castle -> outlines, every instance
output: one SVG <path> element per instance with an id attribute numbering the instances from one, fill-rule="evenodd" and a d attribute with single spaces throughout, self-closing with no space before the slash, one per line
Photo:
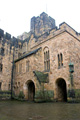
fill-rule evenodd
<path id="1" fill-rule="evenodd" d="M 80 90 L 80 34 L 77 32 L 65 22 L 61 23 L 58 28 L 55 23 L 55 20 L 43 12 L 40 16 L 31 18 L 31 26 L 30 31 L 31 32 L 27 33 L 25 40 L 24 35 L 20 36 L 17 38 L 13 37 L 8 33 L 4 34 L 4 30 L 0 29 L 0 90 L 2 91 L 6 91 L 10 90 L 14 92 L 15 96 L 18 96 L 21 91 L 24 93 L 25 99 L 26 100 L 32 100 L 39 101 L 39 100 L 44 98 L 44 96 L 46 100 L 50 99 L 52 100 L 54 99 L 63 101 L 67 101 L 68 95 L 68 91 L 72 89 L 76 90 Z"/>

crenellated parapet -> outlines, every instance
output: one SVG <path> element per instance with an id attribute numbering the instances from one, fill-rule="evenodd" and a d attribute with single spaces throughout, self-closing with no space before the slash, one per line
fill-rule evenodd
<path id="1" fill-rule="evenodd" d="M 4 30 L 0 29 L 0 38 L 2 38 L 2 37 L 8 40 L 12 39 L 11 38 L 11 34 L 7 33 L 8 32 L 4 33 Z"/>

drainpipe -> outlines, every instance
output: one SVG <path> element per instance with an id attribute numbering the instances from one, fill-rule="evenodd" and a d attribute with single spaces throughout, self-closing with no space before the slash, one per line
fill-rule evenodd
<path id="1" fill-rule="evenodd" d="M 13 99 L 13 81 L 14 69 L 14 46 L 12 47 L 13 51 L 13 57 L 12 66 L 11 79 L 11 99 Z"/>

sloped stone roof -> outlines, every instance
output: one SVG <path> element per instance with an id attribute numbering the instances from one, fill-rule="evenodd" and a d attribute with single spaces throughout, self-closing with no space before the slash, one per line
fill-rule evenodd
<path id="1" fill-rule="evenodd" d="M 41 83 L 48 83 L 49 82 L 48 77 L 48 73 L 44 73 L 39 71 L 33 71 L 33 72 L 37 78 L 37 79 L 41 85 Z"/>
<path id="2" fill-rule="evenodd" d="M 14 61 L 15 62 L 17 62 L 31 55 L 37 53 L 35 52 L 39 52 L 37 51 L 41 49 L 41 47 L 39 48 L 34 50 L 22 56 Z"/>

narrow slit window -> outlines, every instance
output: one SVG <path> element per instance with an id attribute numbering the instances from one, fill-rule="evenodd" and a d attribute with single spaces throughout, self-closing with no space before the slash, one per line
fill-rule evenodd
<path id="1" fill-rule="evenodd" d="M 60 57 L 58 53 L 58 68 L 60 68 Z"/>
<path id="2" fill-rule="evenodd" d="M 44 71 L 48 72 L 50 69 L 50 60 L 49 51 L 48 49 L 45 53 L 44 51 Z"/>
<path id="3" fill-rule="evenodd" d="M 63 58 L 62 53 L 60 54 L 61 60 L 61 66 L 63 66 Z"/>
<path id="4" fill-rule="evenodd" d="M 30 71 L 29 70 L 29 61 L 26 61 L 26 72 Z"/>

